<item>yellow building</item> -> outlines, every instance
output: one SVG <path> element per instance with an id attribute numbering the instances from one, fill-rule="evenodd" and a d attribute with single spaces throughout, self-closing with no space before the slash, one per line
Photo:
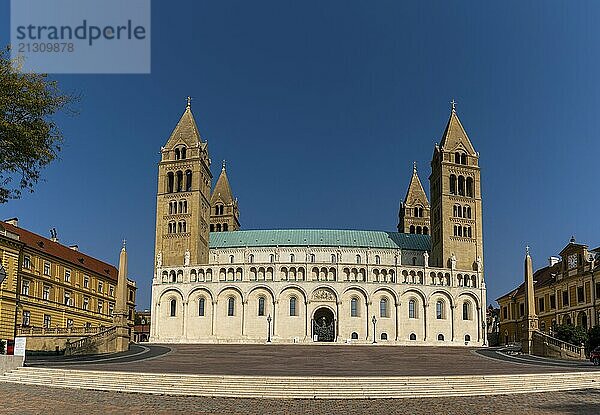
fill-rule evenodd
<path id="1" fill-rule="evenodd" d="M 576 325 L 588 329 L 600 323 L 600 247 L 590 251 L 587 245 L 578 244 L 573 237 L 567 246 L 560 252 L 559 257 L 550 257 L 548 265 L 538 270 L 534 274 L 535 315 L 537 315 L 539 330 L 549 334 L 556 325 L 567 324 Z M 500 306 L 499 340 L 501 344 L 522 341 L 526 333 L 526 324 L 525 285 L 521 285 L 509 293 L 497 299 Z"/>
<path id="2" fill-rule="evenodd" d="M 104 327 L 112 327 L 117 295 L 118 271 L 114 266 L 94 258 L 79 251 L 77 246 L 66 246 L 59 243 L 55 234 L 49 239 L 19 227 L 17 218 L 0 222 L 0 257 L 8 278 L 0 284 L 0 338 L 11 339 L 17 335 L 46 334 L 77 331 L 85 333 L 93 333 Z M 127 280 L 129 319 L 132 325 L 135 306 L 136 282 Z"/>

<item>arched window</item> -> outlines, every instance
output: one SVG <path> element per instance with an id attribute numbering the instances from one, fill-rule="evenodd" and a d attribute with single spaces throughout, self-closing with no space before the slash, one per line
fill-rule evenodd
<path id="1" fill-rule="evenodd" d="M 419 208 L 419 217 L 423 217 L 423 208 Z"/>
<path id="2" fill-rule="evenodd" d="M 412 298 L 409 302 L 408 306 L 409 308 L 409 318 L 417 318 L 416 309 L 416 301 L 413 299 Z"/>
<path id="3" fill-rule="evenodd" d="M 416 339 L 416 335 L 415 333 L 411 333 L 409 337 L 410 340 L 412 341 L 416 341 L 417 337 Z"/>
<path id="4" fill-rule="evenodd" d="M 210 224 L 210 232 L 214 232 L 215 231 L 214 224 Z"/>
<path id="5" fill-rule="evenodd" d="M 270 254 L 270 263 L 274 263 L 275 261 L 275 256 L 274 254 Z"/>
<path id="6" fill-rule="evenodd" d="M 176 186 L 176 190 L 177 192 L 181 192 L 183 189 L 183 172 L 181 171 L 177 171 L 176 175 L 177 181 Z"/>
<path id="7" fill-rule="evenodd" d="M 185 188 L 187 192 L 191 191 L 192 189 L 192 172 L 191 170 L 187 170 L 185 173 L 186 179 L 186 184 Z"/>
<path id="8" fill-rule="evenodd" d="M 265 314 L 265 298 L 263 297 L 259 297 L 258 302 L 258 316 L 264 316 Z"/>
<path id="9" fill-rule="evenodd" d="M 471 197 L 475 196 L 474 195 L 473 184 L 473 178 L 469 177 L 466 180 L 466 196 Z"/>
<path id="10" fill-rule="evenodd" d="M 444 335 L 442 334 L 438 334 L 437 338 L 439 342 L 440 341 L 444 341 Z"/>
<path id="11" fill-rule="evenodd" d="M 357 264 L 361 264 L 361 257 L 360 255 L 356 255 L 356 262 Z"/>
<path id="12" fill-rule="evenodd" d="M 416 257 L 413 257 L 412 260 L 412 265 L 415 266 L 416 266 L 416 261 L 417 261 Z"/>
<path id="13" fill-rule="evenodd" d="M 381 259 L 379 255 L 376 255 L 375 258 L 375 263 L 378 265 L 380 265 L 381 261 Z"/>
<path id="14" fill-rule="evenodd" d="M 384 332 L 380 334 L 382 335 L 380 336 L 381 340 L 386 341 L 388 340 L 388 337 L 387 333 Z"/>
<path id="15" fill-rule="evenodd" d="M 444 317 L 444 303 L 440 300 L 438 300 L 435 304 L 435 318 L 439 319 L 437 320 L 442 320 Z"/>
<path id="16" fill-rule="evenodd" d="M 422 229 L 421 226 L 417 226 L 416 229 L 416 234 L 420 234 L 422 233 Z"/>
<path id="17" fill-rule="evenodd" d="M 459 176 L 458 179 L 458 194 L 462 196 L 466 195 L 465 194 L 465 180 L 464 176 Z"/>
<path id="18" fill-rule="evenodd" d="M 200 298 L 199 299 L 199 306 L 198 310 L 199 314 L 198 315 L 202 317 L 203 316 L 205 316 L 205 299 L 206 298 L 202 297 Z"/>
<path id="19" fill-rule="evenodd" d="M 460 152 L 455 152 L 455 162 L 456 164 L 460 164 L 461 160 L 461 156 Z"/>
<path id="20" fill-rule="evenodd" d="M 356 298 L 352 298 L 351 301 L 351 317 L 357 317 L 359 316 L 358 311 L 358 299 Z"/>
<path id="21" fill-rule="evenodd" d="M 457 192 L 457 177 L 453 174 L 451 175 L 450 176 L 450 193 L 452 194 L 456 194 Z"/>
<path id="22" fill-rule="evenodd" d="M 419 211 L 417 207 L 416 206 L 413 210 L 413 216 L 415 217 L 419 217 Z"/>
<path id="23" fill-rule="evenodd" d="M 223 223 L 222 227 L 223 231 L 226 231 L 224 232 L 228 231 L 228 225 L 227 223 Z"/>
<path id="24" fill-rule="evenodd" d="M 235 259 L 234 255 L 230 255 L 229 257 L 230 263 L 234 263 L 234 259 Z"/>
<path id="25" fill-rule="evenodd" d="M 471 340 L 471 336 L 468 334 L 467 334 L 464 336 L 465 342 L 470 342 Z"/>
<path id="26" fill-rule="evenodd" d="M 182 225 L 183 233 L 186 233 L 187 231 L 187 226 L 186 221 L 182 221 Z"/>
<path id="27" fill-rule="evenodd" d="M 424 235 L 428 235 L 429 233 L 428 227 L 426 226 L 424 226 L 423 229 L 423 233 Z"/>
<path id="28" fill-rule="evenodd" d="M 463 304 L 463 320 L 471 320 L 471 306 L 469 302 L 467 301 L 466 300 Z"/>
<path id="29" fill-rule="evenodd" d="M 335 254 L 331 254 L 331 263 L 336 263 L 337 261 L 337 256 Z"/>
<path id="30" fill-rule="evenodd" d="M 380 317 L 385 317 L 383 318 L 389 317 L 388 306 L 388 302 L 387 298 L 381 298 L 380 303 Z"/>
<path id="31" fill-rule="evenodd" d="M 416 226 L 412 225 L 410 227 L 410 233 L 413 234 L 415 233 L 415 227 Z"/>
<path id="32" fill-rule="evenodd" d="M 254 263 L 254 254 L 250 254 L 249 257 L 249 263 Z"/>
<path id="33" fill-rule="evenodd" d="M 180 152 L 179 148 L 176 148 L 174 151 L 175 156 L 175 160 L 179 160 L 180 158 Z"/>
<path id="34" fill-rule="evenodd" d="M 174 189 L 174 173 L 172 172 L 168 172 L 167 177 L 167 191 L 168 193 L 172 193 Z"/>
<path id="35" fill-rule="evenodd" d="M 181 148 L 181 153 L 180 151 L 181 159 L 186 159 L 186 148 L 185 146 Z"/>
<path id="36" fill-rule="evenodd" d="M 176 311 L 177 303 L 176 299 L 171 299 L 170 304 L 170 315 L 171 317 L 175 317 L 176 315 Z"/>
<path id="37" fill-rule="evenodd" d="M 296 316 L 297 314 L 297 298 L 293 296 L 291 296 L 289 302 L 289 315 L 292 316 Z"/>
<path id="38" fill-rule="evenodd" d="M 358 333 L 354 332 L 352 332 L 351 337 L 352 340 L 358 340 Z"/>
<path id="39" fill-rule="evenodd" d="M 216 230 L 217 232 L 221 232 L 221 224 L 216 224 Z"/>
<path id="40" fill-rule="evenodd" d="M 315 261 L 315 254 L 310 254 L 310 262 L 314 263 Z"/>
<path id="41" fill-rule="evenodd" d="M 295 256 L 294 254 L 290 254 L 290 261 L 292 264 L 295 260 Z"/>
<path id="42" fill-rule="evenodd" d="M 467 165 L 467 155 L 463 153 L 462 155 L 461 153 L 461 157 L 460 164 L 465 165 Z"/>
<path id="43" fill-rule="evenodd" d="M 235 314 L 235 298 L 231 297 L 229 297 L 228 300 L 228 316 L 234 316 Z"/>

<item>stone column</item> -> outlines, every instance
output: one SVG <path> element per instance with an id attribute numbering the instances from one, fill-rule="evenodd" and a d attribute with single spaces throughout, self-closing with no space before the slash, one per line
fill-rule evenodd
<path id="1" fill-rule="evenodd" d="M 529 247 L 527 247 L 525 261 L 525 295 L 526 299 L 525 304 L 525 330 L 524 337 L 522 334 L 522 347 L 523 353 L 529 354 L 533 354 L 533 334 L 538 328 L 538 319 L 535 313 L 535 301 L 534 286 L 532 260 L 529 251 Z"/>

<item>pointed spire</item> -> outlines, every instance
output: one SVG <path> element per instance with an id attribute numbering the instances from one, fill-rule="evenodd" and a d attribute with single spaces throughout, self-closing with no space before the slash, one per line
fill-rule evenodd
<path id="1" fill-rule="evenodd" d="M 429 203 L 428 199 L 417 172 L 417 166 L 416 161 L 413 164 L 413 172 L 406 195 L 404 201 L 405 204 L 411 204 L 417 201 L 421 203 L 426 207 L 429 207 Z"/>
<path id="2" fill-rule="evenodd" d="M 233 196 L 227 175 L 226 168 L 226 164 L 223 160 L 222 169 L 220 175 L 215 185 L 211 198 L 211 204 L 219 200 L 226 204 L 230 204 L 234 202 Z"/>
<path id="3" fill-rule="evenodd" d="M 439 147 L 444 150 L 449 151 L 454 151 L 457 149 L 462 147 L 465 151 L 471 155 L 477 155 L 477 154 L 463 126 L 458 117 L 456 110 L 456 103 L 453 99 L 451 102 L 451 113 L 440 143 Z"/>
<path id="4" fill-rule="evenodd" d="M 185 110 L 173 131 L 165 147 L 169 148 L 182 142 L 184 142 L 190 147 L 194 147 L 198 143 L 202 143 L 203 141 L 200 134 L 194 117 L 191 110 L 191 97 L 187 97 L 187 104 Z"/>

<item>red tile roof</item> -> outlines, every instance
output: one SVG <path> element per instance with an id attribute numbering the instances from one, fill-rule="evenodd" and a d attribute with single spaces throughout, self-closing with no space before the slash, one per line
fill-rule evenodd
<path id="1" fill-rule="evenodd" d="M 555 282 L 556 280 L 555 276 L 560 272 L 561 263 L 560 262 L 552 266 L 547 266 L 538 270 L 534 274 L 534 291 L 537 289 L 548 286 Z M 498 298 L 497 301 L 509 296 L 514 297 L 524 295 L 525 291 L 525 286 L 523 281 L 517 288 L 506 294 Z"/>
<path id="2" fill-rule="evenodd" d="M 116 282 L 118 281 L 118 271 L 114 266 L 58 243 L 22 228 L 0 221 L 0 226 L 11 232 L 19 235 L 20 241 L 32 249 L 55 257 L 79 267 L 108 278 Z"/>

